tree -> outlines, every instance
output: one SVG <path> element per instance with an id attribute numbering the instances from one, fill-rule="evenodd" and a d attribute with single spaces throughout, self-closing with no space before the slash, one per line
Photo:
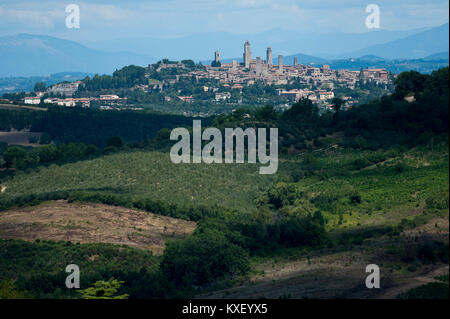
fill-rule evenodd
<path id="1" fill-rule="evenodd" d="M 36 82 L 34 86 L 34 91 L 37 92 L 44 92 L 46 89 L 46 83 L 42 82 Z"/>
<path id="2" fill-rule="evenodd" d="M 270 105 L 266 105 L 266 106 L 256 109 L 255 114 L 256 118 L 259 120 L 265 121 L 276 120 L 278 116 L 278 114 L 274 107 Z"/>
<path id="3" fill-rule="evenodd" d="M 396 87 L 394 96 L 398 99 L 403 99 L 407 94 L 413 93 L 417 100 L 417 93 L 423 92 L 424 86 L 428 76 L 420 73 L 416 71 L 410 71 L 408 72 L 404 72 L 398 75 L 395 81 L 395 85 Z"/>
<path id="4" fill-rule="evenodd" d="M 116 295 L 121 285 L 125 282 L 121 281 L 117 281 L 119 280 L 112 278 L 107 281 L 98 281 L 93 284 L 93 286 L 83 290 L 79 290 L 78 292 L 81 293 L 83 299 L 127 299 L 129 295 L 128 294 Z"/>
<path id="5" fill-rule="evenodd" d="M 20 164 L 24 162 L 27 156 L 27 152 L 23 149 L 22 148 L 13 146 L 14 147 L 9 147 L 5 153 L 3 155 L 6 167 L 13 167 L 17 168 L 17 166 L 21 166 Z"/>
<path id="6" fill-rule="evenodd" d="M 276 210 L 286 205 L 289 205 L 293 203 L 297 197 L 297 190 L 294 184 L 282 182 L 279 182 L 268 191 L 269 203 L 273 205 Z"/>
<path id="7" fill-rule="evenodd" d="M 302 98 L 296 103 L 288 110 L 284 112 L 282 117 L 286 121 L 298 122 L 299 121 L 311 120 L 313 118 L 318 118 L 318 108 L 313 105 L 312 101 L 306 98 Z"/>
<path id="8" fill-rule="evenodd" d="M 228 278 L 246 274 L 250 268 L 247 252 L 241 247 L 229 242 L 225 235 L 221 232 L 204 228 L 200 234 L 200 232 L 183 240 L 176 240 L 168 243 L 160 266 L 163 273 L 166 277 L 176 285 L 181 286 L 204 286 L 220 279 Z"/>
<path id="9" fill-rule="evenodd" d="M 123 142 L 121 138 L 116 136 L 115 137 L 111 137 L 107 140 L 106 145 L 106 147 L 114 147 L 119 148 L 123 146 Z"/>
<path id="10" fill-rule="evenodd" d="M 12 280 L 5 280 L 2 282 L 0 282 L 0 299 L 23 299 L 31 297 L 29 296 L 27 291 L 19 291 Z"/>
<path id="11" fill-rule="evenodd" d="M 189 59 L 185 60 L 182 60 L 181 63 L 183 63 L 186 67 L 191 68 L 195 68 L 195 62 L 193 60 Z"/>
<path id="12" fill-rule="evenodd" d="M 51 136 L 47 133 L 43 133 L 40 138 L 39 143 L 44 145 L 46 144 L 50 144 L 51 142 Z"/>
<path id="13" fill-rule="evenodd" d="M 5 142 L 0 142 L 0 155 L 4 153 L 7 149 L 8 148 L 8 144 Z"/>
<path id="14" fill-rule="evenodd" d="M 337 99 L 336 97 L 332 99 L 333 109 L 335 110 L 335 114 L 338 114 L 340 112 L 341 108 L 344 103 L 342 99 L 338 98 Z"/>

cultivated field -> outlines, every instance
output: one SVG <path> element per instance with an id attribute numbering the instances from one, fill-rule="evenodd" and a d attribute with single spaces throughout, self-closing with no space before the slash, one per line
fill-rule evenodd
<path id="1" fill-rule="evenodd" d="M 242 211 L 255 209 L 257 199 L 271 184 L 276 177 L 259 174 L 259 165 L 253 164 L 213 164 L 209 165 L 191 164 L 173 164 L 167 153 L 137 151 L 139 152 L 119 153 L 85 161 L 58 166 L 42 167 L 35 171 L 27 174 L 19 172 L 12 180 L 2 183 L 8 188 L 0 196 L 8 197 L 57 191 L 84 191 L 136 198 L 149 198 L 179 205 L 217 205 L 231 209 Z"/>

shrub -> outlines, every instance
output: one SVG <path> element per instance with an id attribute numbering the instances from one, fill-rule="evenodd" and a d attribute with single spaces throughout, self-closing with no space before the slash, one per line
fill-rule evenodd
<path id="1" fill-rule="evenodd" d="M 427 241 L 420 246 L 417 253 L 417 257 L 424 262 L 433 262 L 431 263 L 440 262 L 438 261 L 448 263 L 449 257 L 449 249 L 448 245 L 438 241 Z"/>
<path id="2" fill-rule="evenodd" d="M 247 274 L 250 269 L 247 251 L 242 248 L 228 241 L 222 232 L 211 230 L 206 230 L 202 233 L 196 233 L 192 236 L 184 240 L 176 240 L 168 243 L 161 262 L 161 269 L 164 275 L 177 286 L 186 286 L 190 285 L 203 286 L 214 283 L 214 281 L 228 278 L 234 279 L 238 276 Z"/>
<path id="3" fill-rule="evenodd" d="M 427 208 L 444 209 L 449 209 L 449 196 L 448 192 L 444 193 L 436 194 L 429 196 L 426 200 L 426 204 Z"/>
<path id="4" fill-rule="evenodd" d="M 291 183 L 280 182 L 270 189 L 268 193 L 269 203 L 273 205 L 277 209 L 278 209 L 284 206 L 289 205 L 293 203 L 297 197 L 297 191 L 295 185 Z"/>
<path id="5" fill-rule="evenodd" d="M 407 165 L 402 161 L 398 162 L 398 163 L 394 165 L 394 169 L 397 173 L 401 173 L 405 171 L 407 169 Z"/>
<path id="6" fill-rule="evenodd" d="M 429 283 L 410 290 L 397 296 L 397 299 L 449 299 L 449 285 L 444 283 L 432 282 L 434 283 Z"/>
<path id="7" fill-rule="evenodd" d="M 39 143 L 44 145 L 46 144 L 50 144 L 52 139 L 50 135 L 47 133 L 43 133 L 40 138 Z"/>
<path id="8" fill-rule="evenodd" d="M 351 164 L 354 170 L 359 170 L 368 166 L 371 165 L 371 162 L 367 159 L 364 157 L 360 157 L 352 162 Z"/>
<path id="9" fill-rule="evenodd" d="M 106 145 L 106 147 L 112 147 L 119 148 L 123 146 L 123 142 L 121 138 L 116 136 L 115 137 L 111 137 L 107 140 Z"/>

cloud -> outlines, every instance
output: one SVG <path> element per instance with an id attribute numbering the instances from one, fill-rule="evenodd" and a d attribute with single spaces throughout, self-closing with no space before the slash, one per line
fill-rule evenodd
<path id="1" fill-rule="evenodd" d="M 278 28 L 293 30 L 300 30 L 314 34 L 319 33 L 350 32 L 365 32 L 366 4 L 377 3 L 381 9 L 382 29 L 410 29 L 441 24 L 448 21 L 448 1 L 438 0 L 429 0 L 425 2 L 417 0 L 370 0 L 366 1 L 356 0 L 187 0 L 130 0 L 126 1 L 102 0 L 79 1 L 71 0 L 64 2 L 53 0 L 29 1 L 20 1 L 0 0 L 0 34 L 8 34 L 22 32 L 70 36 L 89 39 L 114 38 L 128 36 L 181 36 L 195 33 L 223 31 L 242 34 L 258 32 Z M 66 15 L 65 6 L 71 2 L 80 4 L 81 28 L 75 32 L 66 30 L 64 24 Z"/>

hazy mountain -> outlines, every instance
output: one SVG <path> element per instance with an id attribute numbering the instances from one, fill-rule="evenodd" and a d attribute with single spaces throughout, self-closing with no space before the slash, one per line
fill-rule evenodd
<path id="1" fill-rule="evenodd" d="M 348 57 L 364 57 L 360 60 L 376 62 L 385 58 L 391 59 L 406 58 L 412 59 L 421 58 L 441 52 L 448 52 L 448 24 L 436 28 L 404 31 L 394 31 L 380 30 L 357 34 L 337 34 L 317 35 L 305 32 L 276 29 L 255 34 L 239 35 L 228 33 L 204 33 L 178 38 L 163 39 L 151 38 L 129 38 L 80 43 L 48 36 L 23 34 L 0 37 L 0 77 L 11 76 L 39 76 L 63 72 L 109 73 L 128 64 L 145 65 L 166 57 L 173 60 L 190 59 L 197 61 L 211 61 L 216 50 L 221 52 L 222 61 L 230 61 L 235 56 L 241 62 L 244 42 L 250 40 L 253 58 L 259 56 L 265 60 L 267 45 L 272 47 L 275 65 L 279 54 L 284 55 L 284 64 L 292 64 L 295 55 L 301 64 L 323 64 L 330 60 Z M 349 52 L 349 47 L 356 51 L 347 54 L 343 52 Z"/>
<path id="2" fill-rule="evenodd" d="M 48 86 L 65 81 L 73 82 L 79 80 L 81 80 L 87 76 L 91 76 L 93 75 L 88 73 L 74 72 L 63 72 L 61 73 L 53 74 L 45 76 L 18 77 L 0 77 L 0 94 L 11 92 L 20 92 L 24 91 L 26 92 L 33 91 L 36 82 L 44 82 Z"/>
<path id="3" fill-rule="evenodd" d="M 385 58 L 381 58 L 381 57 L 373 55 L 367 55 L 359 57 L 360 60 L 371 61 L 376 62 L 383 61 L 387 60 Z"/>
<path id="4" fill-rule="evenodd" d="M 111 73 L 116 69 L 130 64 L 145 65 L 154 61 L 150 57 L 133 53 L 121 52 L 110 53 L 99 51 L 92 49 L 73 41 L 65 40 L 48 36 L 24 34 L 0 37 L 0 76 L 23 76 L 42 75 L 63 72 Z"/>
<path id="5" fill-rule="evenodd" d="M 425 59 L 432 60 L 449 60 L 449 53 L 448 51 L 446 52 L 442 52 L 433 54 L 426 57 L 425 58 Z"/>
<path id="6" fill-rule="evenodd" d="M 91 47 L 103 51 L 125 50 L 152 56 L 158 59 L 167 58 L 174 60 L 189 58 L 197 61 L 212 60 L 216 49 L 220 51 L 222 58 L 229 59 L 242 56 L 244 43 L 248 39 L 251 44 L 251 50 L 254 57 L 265 58 L 267 46 L 272 46 L 274 58 L 280 54 L 289 56 L 299 52 L 312 56 L 320 56 L 326 58 L 336 58 L 352 49 L 362 49 L 374 44 L 379 44 L 398 39 L 423 31 L 425 29 L 419 29 L 404 31 L 394 31 L 380 30 L 357 34 L 348 34 L 342 33 L 317 35 L 309 32 L 274 29 L 255 34 L 234 34 L 222 32 L 196 34 L 184 37 L 167 39 L 138 37 L 133 37 L 91 42 L 82 42 Z"/>
<path id="7" fill-rule="evenodd" d="M 373 45 L 361 50 L 357 50 L 346 54 L 343 56 L 350 57 L 354 57 L 368 55 L 374 55 L 389 59 L 416 59 L 423 58 L 438 52 L 448 52 L 449 48 L 449 23 L 396 40 L 381 44 Z"/>

